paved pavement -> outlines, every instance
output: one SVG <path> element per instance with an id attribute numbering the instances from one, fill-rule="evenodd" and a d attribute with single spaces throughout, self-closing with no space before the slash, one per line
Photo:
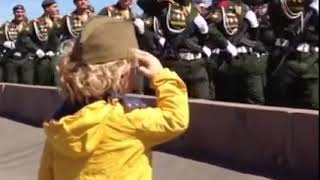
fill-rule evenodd
<path id="1" fill-rule="evenodd" d="M 36 180 L 36 177 L 39 160 L 41 153 L 44 140 L 44 136 L 42 129 L 36 128 L 19 123 L 0 117 L 0 164 L 0 180 Z M 261 177 L 248 174 L 245 174 L 231 170 L 208 164 L 182 158 L 164 153 L 154 152 L 153 156 L 154 176 L 154 180 L 267 180 L 268 178 Z"/>

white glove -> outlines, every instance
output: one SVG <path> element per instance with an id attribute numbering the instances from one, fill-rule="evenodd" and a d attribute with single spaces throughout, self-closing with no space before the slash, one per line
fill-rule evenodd
<path id="1" fill-rule="evenodd" d="M 22 57 L 22 54 L 19 52 L 15 52 L 13 55 L 16 57 Z"/>
<path id="2" fill-rule="evenodd" d="M 3 44 L 3 46 L 9 49 L 15 49 L 15 43 L 12 41 L 5 41 Z"/>
<path id="3" fill-rule="evenodd" d="M 166 40 L 165 38 L 161 37 L 160 36 L 159 42 L 162 47 L 164 47 Z"/>
<path id="4" fill-rule="evenodd" d="M 36 55 L 39 56 L 37 57 L 41 59 L 42 58 L 46 55 L 44 51 L 40 49 L 39 48 L 36 52 Z"/>
<path id="5" fill-rule="evenodd" d="M 249 21 L 251 28 L 258 28 L 259 24 L 256 14 L 251 10 L 250 10 L 246 13 L 245 18 Z"/>
<path id="6" fill-rule="evenodd" d="M 211 49 L 206 46 L 202 47 L 202 52 L 209 58 L 210 57 L 212 53 Z"/>
<path id="7" fill-rule="evenodd" d="M 193 21 L 199 30 L 201 34 L 205 34 L 208 33 L 209 29 L 208 25 L 206 21 L 201 15 L 197 15 L 194 19 L 194 21 Z"/>
<path id="8" fill-rule="evenodd" d="M 231 55 L 233 57 L 237 56 L 238 54 L 237 48 L 231 43 L 228 41 L 228 44 L 226 48 L 227 50 Z"/>
<path id="9" fill-rule="evenodd" d="M 136 18 L 134 22 L 133 23 L 137 29 L 139 34 L 144 34 L 145 30 L 145 26 L 144 21 L 139 18 Z"/>
<path id="10" fill-rule="evenodd" d="M 53 51 L 49 51 L 45 54 L 50 57 L 56 56 L 55 55 L 55 53 Z"/>
<path id="11" fill-rule="evenodd" d="M 310 7 L 316 11 L 318 15 L 319 13 L 319 0 L 313 0 L 313 1 L 310 5 Z"/>

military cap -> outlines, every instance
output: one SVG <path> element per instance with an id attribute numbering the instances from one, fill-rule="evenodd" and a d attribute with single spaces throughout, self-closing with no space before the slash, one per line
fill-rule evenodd
<path id="1" fill-rule="evenodd" d="M 74 60 L 79 61 L 90 64 L 96 64 L 105 63 L 109 62 L 128 58 L 130 50 L 133 48 L 138 48 L 138 45 L 133 24 L 129 21 L 112 18 L 105 16 L 96 16 L 87 22 L 75 43 L 72 56 Z"/>
<path id="2" fill-rule="evenodd" d="M 57 3 L 55 0 L 43 0 L 42 5 L 43 8 L 45 8 L 49 6 Z"/>
<path id="3" fill-rule="evenodd" d="M 25 10 L 24 6 L 20 4 L 18 4 L 13 7 L 13 12 L 15 12 L 15 11 L 20 9 L 21 10 Z"/>

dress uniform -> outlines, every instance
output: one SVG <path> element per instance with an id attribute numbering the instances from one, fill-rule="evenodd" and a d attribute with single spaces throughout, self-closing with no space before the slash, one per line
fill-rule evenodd
<path id="1" fill-rule="evenodd" d="M 120 3 L 119 2 L 113 5 L 109 6 L 108 6 L 102 9 L 99 13 L 99 15 L 105 15 L 113 18 L 120 19 L 131 20 L 135 17 L 134 16 L 132 12 L 132 9 L 130 7 L 125 9 L 121 7 Z"/>
<path id="2" fill-rule="evenodd" d="M 209 85 L 208 76 L 206 68 L 206 63 L 202 55 L 201 38 L 208 33 L 208 25 L 204 19 L 200 14 L 196 6 L 191 4 L 191 1 L 183 0 L 175 2 L 173 1 L 151 1 L 141 0 L 137 3 L 144 11 L 144 12 L 150 16 L 154 16 L 158 18 L 166 41 L 165 45 L 161 54 L 162 55 L 161 60 L 163 65 L 177 72 L 187 84 L 189 95 L 190 97 L 208 99 L 209 97 Z"/>
<path id="3" fill-rule="evenodd" d="M 139 46 L 142 50 L 146 51 L 161 59 L 161 53 L 164 46 L 165 42 L 166 41 L 164 37 L 162 27 L 161 29 L 160 24 L 158 18 L 154 16 L 148 16 L 144 14 L 141 19 L 143 20 L 144 26 L 144 32 L 141 34 L 137 33 L 137 37 Z M 149 81 L 146 77 L 144 83 L 144 94 L 150 95 L 154 95 L 154 92 L 150 86 L 149 87 L 150 83 Z"/>
<path id="4" fill-rule="evenodd" d="M 220 100 L 256 104 L 264 104 L 263 77 L 266 67 L 266 53 L 264 48 L 260 48 L 262 45 L 257 40 L 255 36 L 259 24 L 255 15 L 249 8 L 249 7 L 240 2 L 224 0 L 214 3 L 210 9 L 211 13 L 208 15 L 207 20 L 210 24 L 209 39 L 213 42 L 215 47 L 212 52 L 213 64 L 210 68 L 216 68 L 211 75 L 216 87 L 216 98 Z"/>
<path id="5" fill-rule="evenodd" d="M 276 46 L 272 54 L 268 68 L 269 70 L 269 92 L 268 94 L 269 104 L 273 105 L 277 105 L 304 108 L 312 108 L 317 109 L 319 106 L 319 72 L 318 61 L 319 51 L 318 42 L 319 44 L 318 29 L 318 6 L 313 4 L 319 4 L 317 0 L 311 2 L 304 0 L 300 1 L 288 0 L 275 1 L 275 0 L 271 2 L 270 12 L 271 22 L 276 36 L 275 45 Z"/>
<path id="6" fill-rule="evenodd" d="M 52 35 L 54 29 L 60 27 L 61 17 L 57 15 L 51 16 L 46 13 L 40 17 L 31 21 L 30 28 L 30 33 L 24 33 L 21 39 L 22 44 L 27 47 L 29 51 L 33 52 L 37 56 L 35 57 L 36 61 L 35 80 L 37 85 L 56 85 L 55 72 L 56 72 L 55 68 L 57 61 L 58 56 L 57 52 L 59 44 L 59 40 L 57 39 L 55 35 Z M 46 0 L 41 4 L 44 9 L 49 6 L 57 4 L 55 0 Z"/>
<path id="7" fill-rule="evenodd" d="M 6 22 L 2 27 L 3 37 L 2 39 L 4 39 L 3 46 L 5 52 L 3 57 L 4 75 L 5 82 L 16 83 L 33 84 L 34 80 L 34 74 L 33 67 L 34 65 L 29 53 L 24 51 L 23 47 L 16 46 L 16 42 L 18 41 L 19 34 L 24 31 L 29 31 L 28 22 L 27 18 L 23 15 L 21 20 L 17 20 L 18 17 L 16 15 L 15 19 L 10 22 Z M 25 12 L 24 6 L 19 4 L 19 5 L 14 6 L 13 10 L 14 14 L 19 10 Z"/>
<path id="8" fill-rule="evenodd" d="M 93 9 L 89 9 L 90 7 L 89 7 L 81 14 L 76 10 L 75 10 L 70 14 L 67 15 L 62 18 L 60 27 L 55 34 L 55 35 L 60 36 L 58 37 L 62 39 L 60 41 L 62 42 L 69 39 L 73 39 L 77 37 L 79 37 L 78 36 L 82 30 L 83 27 L 86 22 L 95 15 Z"/>

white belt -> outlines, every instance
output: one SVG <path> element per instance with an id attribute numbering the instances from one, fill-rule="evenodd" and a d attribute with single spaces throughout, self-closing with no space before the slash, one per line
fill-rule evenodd
<path id="1" fill-rule="evenodd" d="M 18 58 L 21 58 L 22 57 L 22 53 L 18 52 L 15 52 L 13 55 Z"/>
<path id="2" fill-rule="evenodd" d="M 251 47 L 249 48 L 245 46 L 239 46 L 241 47 L 237 47 L 237 51 L 240 55 L 241 53 L 244 54 L 253 52 L 253 49 Z"/>
<path id="3" fill-rule="evenodd" d="M 289 41 L 287 39 L 277 38 L 275 44 L 275 46 L 280 47 L 288 47 L 289 45 Z"/>
<path id="4" fill-rule="evenodd" d="M 189 52 L 185 53 L 179 53 L 179 57 L 183 60 L 191 61 L 194 60 L 202 58 L 202 54 L 200 53 L 192 53 Z"/>
<path id="5" fill-rule="evenodd" d="M 221 51 L 220 48 L 216 48 L 212 50 L 212 54 L 214 54 L 219 55 Z"/>
<path id="6" fill-rule="evenodd" d="M 250 48 L 252 47 L 248 48 L 244 46 L 239 47 L 237 49 L 238 53 L 252 53 L 258 57 L 256 58 L 259 58 L 263 56 L 265 56 L 268 54 L 266 53 L 260 53 L 254 52 L 252 48 Z M 219 55 L 221 53 L 221 49 L 220 48 L 216 48 L 212 50 L 212 54 Z"/>
<path id="7" fill-rule="evenodd" d="M 298 52 L 306 53 L 313 52 L 318 53 L 319 51 L 319 47 L 315 46 L 317 47 L 312 47 L 310 44 L 306 43 L 301 43 L 303 44 L 299 44 L 296 49 Z"/>

